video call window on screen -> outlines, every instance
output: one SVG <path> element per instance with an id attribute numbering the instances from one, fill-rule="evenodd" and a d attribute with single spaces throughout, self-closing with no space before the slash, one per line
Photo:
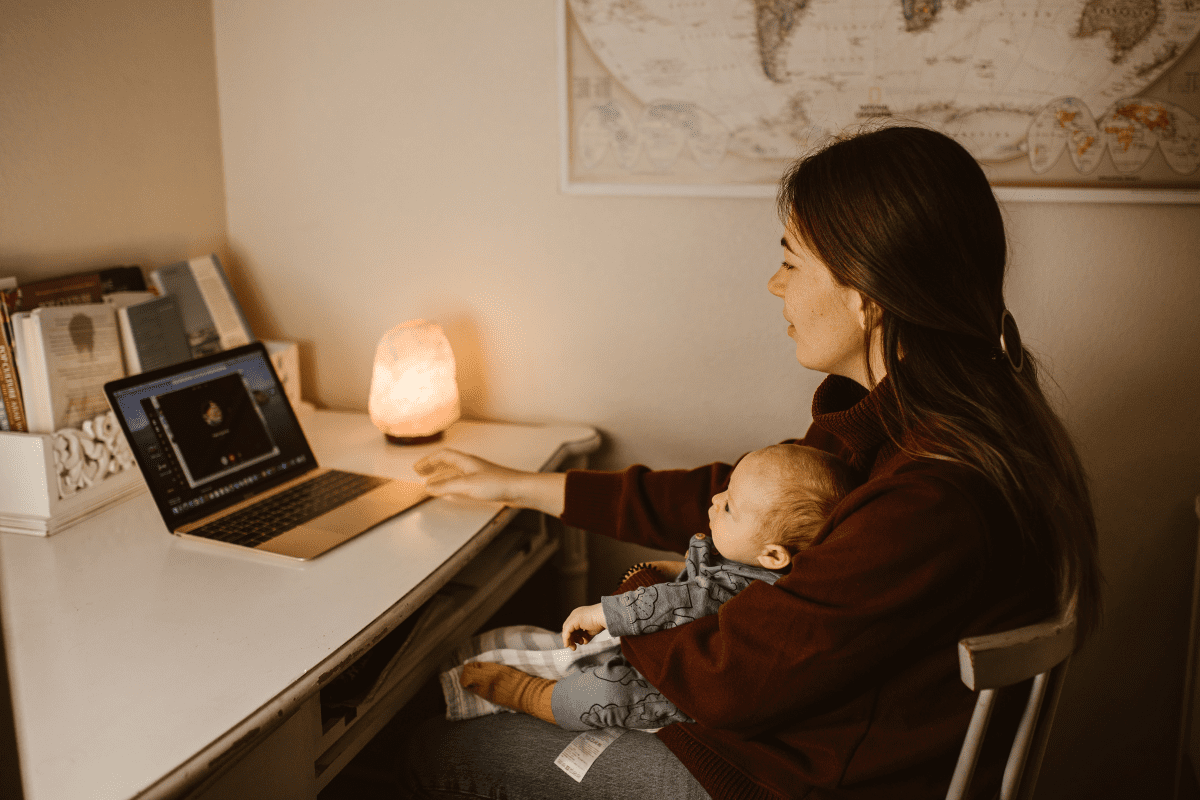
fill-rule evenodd
<path id="1" fill-rule="evenodd" d="M 149 417 L 160 419 L 165 434 L 192 488 L 278 455 L 279 449 L 270 436 L 258 402 L 240 374 L 230 374 L 200 384 L 144 399 L 142 405 Z"/>

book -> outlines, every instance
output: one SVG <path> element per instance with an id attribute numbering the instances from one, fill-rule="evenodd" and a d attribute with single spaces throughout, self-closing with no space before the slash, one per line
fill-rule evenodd
<path id="1" fill-rule="evenodd" d="M 6 304 L 0 301 L 0 409 L 3 413 L 4 419 L 0 429 L 16 432 L 28 431 L 24 410 L 19 378 L 15 360 L 13 330 Z"/>
<path id="2" fill-rule="evenodd" d="M 101 302 L 104 295 L 126 291 L 144 291 L 148 288 L 141 268 L 137 266 L 115 266 L 92 271 L 38 281 L 2 290 L 4 302 L 11 313 L 31 311 L 42 306 L 80 304 Z"/>
<path id="3" fill-rule="evenodd" d="M 164 294 L 142 302 L 118 307 L 117 316 L 125 362 L 126 373 L 130 375 L 182 362 L 193 357 L 176 296 L 169 294 Z"/>
<path id="4" fill-rule="evenodd" d="M 104 294 L 102 300 L 115 308 L 119 308 L 147 301 L 160 296 L 156 291 L 144 290 L 146 291 L 120 291 Z"/>
<path id="5" fill-rule="evenodd" d="M 304 411 L 306 405 L 301 396 L 301 384 L 298 345 L 294 342 L 265 340 L 264 344 L 287 398 L 298 415 Z"/>
<path id="6" fill-rule="evenodd" d="M 59 306 L 44 306 L 14 315 L 21 330 L 17 348 L 25 413 L 29 431 L 37 433 L 52 433 L 63 428 L 72 428 L 109 409 L 103 389 L 104 383 L 125 376 L 115 308 L 105 303 Z"/>
<path id="7" fill-rule="evenodd" d="M 254 336 L 216 255 L 214 254 L 168 265 L 151 271 L 150 280 L 161 294 L 176 296 L 192 356 L 200 356 L 256 341 Z"/>
<path id="8" fill-rule="evenodd" d="M 134 265 L 108 267 L 98 271 L 101 282 L 101 293 L 106 296 L 119 292 L 147 291 L 148 287 L 141 267 Z"/>
<path id="9" fill-rule="evenodd" d="M 9 322 L 11 328 L 10 349 L 21 392 L 22 408 L 26 407 L 25 397 L 27 384 L 29 379 L 29 367 L 27 361 L 27 348 L 25 342 L 24 327 L 30 312 L 17 312 L 10 315 Z M 28 431 L 28 415 L 26 411 L 25 418 Z"/>

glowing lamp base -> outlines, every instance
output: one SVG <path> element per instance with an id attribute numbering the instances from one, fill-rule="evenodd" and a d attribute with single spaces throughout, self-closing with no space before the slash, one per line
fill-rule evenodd
<path id="1" fill-rule="evenodd" d="M 384 434 L 387 441 L 392 444 L 404 446 L 428 444 L 438 441 L 443 438 L 443 432 L 438 432 L 424 436 L 396 436 L 389 434 Z"/>

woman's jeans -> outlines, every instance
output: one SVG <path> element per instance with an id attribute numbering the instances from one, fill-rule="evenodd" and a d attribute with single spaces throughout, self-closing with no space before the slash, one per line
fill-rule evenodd
<path id="1" fill-rule="evenodd" d="M 399 766 L 401 784 L 412 798 L 503 798 L 510 800 L 577 798 L 585 800 L 649 797 L 658 800 L 690 800 L 710 797 L 680 761 L 655 735 L 635 730 L 626 731 L 602 752 L 578 783 L 553 762 L 579 734 L 520 713 L 501 713 L 453 723 L 439 717 L 415 726 L 403 742 Z"/>

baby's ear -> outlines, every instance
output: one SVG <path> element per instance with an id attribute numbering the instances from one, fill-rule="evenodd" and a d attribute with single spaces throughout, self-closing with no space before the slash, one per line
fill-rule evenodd
<path id="1" fill-rule="evenodd" d="M 767 569 L 776 570 L 782 569 L 788 566 L 791 561 L 791 556 L 787 549 L 778 544 L 773 543 L 765 546 L 759 555 L 758 560 L 761 566 Z"/>

